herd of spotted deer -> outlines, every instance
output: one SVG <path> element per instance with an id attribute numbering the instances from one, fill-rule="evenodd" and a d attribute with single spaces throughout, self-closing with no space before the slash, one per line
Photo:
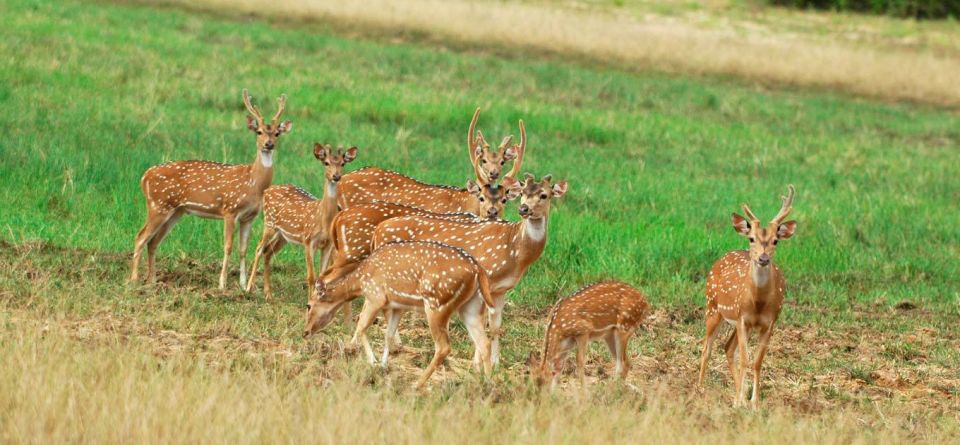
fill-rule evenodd
<path id="1" fill-rule="evenodd" d="M 304 246 L 309 290 L 304 337 L 327 326 L 342 307 L 345 320 L 352 320 L 349 302 L 363 295 L 364 299 L 352 343 L 361 343 L 368 361 L 377 361 L 364 332 L 382 311 L 386 322 L 382 363 L 386 367 L 391 345 L 399 345 L 398 324 L 402 312 L 414 310 L 425 313 L 436 353 L 416 385 L 422 387 L 451 350 L 447 328 L 452 313 L 458 312 L 475 346 L 473 364 L 487 375 L 497 363 L 505 294 L 516 285 L 545 249 L 550 203 L 568 193 L 567 181 L 554 182 L 548 174 L 538 181 L 531 175 L 517 179 L 528 141 L 522 119 L 519 144 L 506 137 L 493 151 L 476 126 L 480 111 L 478 107 L 469 125 L 467 143 L 475 177 L 462 188 L 427 184 L 395 172 L 369 167 L 344 174 L 344 166 L 357 158 L 358 148 L 336 149 L 329 145 L 315 144 L 313 154 L 324 167 L 323 198 L 318 199 L 296 185 L 272 185 L 273 155 L 279 136 L 292 130 L 292 122 L 279 120 L 285 109 L 286 96 L 280 96 L 276 113 L 268 123 L 244 89 L 243 102 L 248 111 L 247 126 L 256 136 L 256 160 L 251 164 L 231 165 L 205 161 L 174 161 L 147 169 L 140 184 L 147 202 L 147 219 L 136 237 L 130 281 L 136 281 L 143 248 L 147 248 L 147 281 L 155 280 L 155 256 L 158 245 L 183 214 L 224 220 L 224 254 L 218 287 L 225 288 L 235 232 L 239 226 L 240 282 L 249 293 L 254 287 L 257 266 L 262 260 L 264 297 L 271 298 L 270 265 L 272 256 L 288 242 Z M 759 331 L 759 344 L 752 367 L 753 383 L 751 402 L 756 409 L 759 402 L 759 374 L 769 339 L 784 300 L 785 281 L 772 257 L 778 241 L 792 237 L 797 222 L 784 220 L 792 208 L 794 189 L 791 185 L 778 214 L 765 226 L 744 203 L 745 218 L 733 213 L 734 230 L 749 239 L 749 249 L 729 252 L 713 265 L 706 282 L 706 328 L 698 384 L 702 387 L 714 339 L 723 320 L 735 327 L 724 347 L 736 390 L 735 405 L 746 404 L 747 336 L 753 330 Z M 603 338 L 615 360 L 616 373 L 624 378 L 629 370 L 627 343 L 650 311 L 643 293 L 622 282 L 604 281 L 584 287 L 556 304 L 550 313 L 543 352 L 538 362 L 531 353 L 532 373 L 538 383 L 555 382 L 565 356 L 576 345 L 578 378 L 584 382 L 584 357 L 589 341 Z M 246 250 L 253 220 L 263 210 L 264 227 L 248 279 L 245 264 Z M 506 203 L 519 197 L 519 223 L 501 220 Z M 314 254 L 321 249 L 320 278 L 314 272 Z M 738 365 L 733 356 L 740 350 Z"/>

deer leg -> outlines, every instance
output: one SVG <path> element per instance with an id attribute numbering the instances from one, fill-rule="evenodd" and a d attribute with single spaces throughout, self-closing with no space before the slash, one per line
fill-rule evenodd
<path id="1" fill-rule="evenodd" d="M 772 331 L 772 326 L 763 326 L 761 330 L 758 349 L 756 353 L 755 361 L 753 365 L 753 392 L 751 396 L 751 404 L 753 409 L 758 409 L 760 400 L 760 372 Z"/>
<path id="2" fill-rule="evenodd" d="M 304 243 L 304 248 L 305 258 L 307 270 L 307 288 L 309 293 L 310 288 L 314 285 L 315 281 L 314 258 L 315 250 L 315 246 L 312 242 L 308 242 Z"/>
<path id="3" fill-rule="evenodd" d="M 577 366 L 577 372 L 581 387 L 585 388 L 586 384 L 585 377 L 585 358 L 589 343 L 589 335 L 582 335 L 577 337 L 577 350 L 576 354 Z"/>
<path id="4" fill-rule="evenodd" d="M 391 343 L 391 347 L 399 348 L 399 342 L 395 342 L 395 338 L 399 338 L 397 330 L 403 311 L 398 309 L 395 309 L 387 320 L 387 326 L 384 338 L 385 343 Z"/>
<path id="5" fill-rule="evenodd" d="M 629 358 L 627 352 L 627 348 L 629 340 L 633 333 L 629 331 L 622 331 L 618 329 L 616 332 L 615 340 L 617 363 L 617 371 L 620 379 L 626 379 L 630 369 Z"/>
<path id="6" fill-rule="evenodd" d="M 395 331 L 398 318 L 395 310 L 389 308 L 384 310 L 384 316 L 386 320 L 387 327 L 385 333 L 384 340 L 383 353 L 381 359 L 381 366 L 386 369 L 390 351 L 390 338 Z"/>
<path id="7" fill-rule="evenodd" d="M 327 244 L 327 245 L 323 247 L 320 266 L 320 270 L 324 272 L 329 268 L 331 262 L 332 256 L 334 250 L 332 242 Z"/>
<path id="8" fill-rule="evenodd" d="M 499 361 L 499 347 L 500 341 L 503 310 L 506 301 L 504 293 L 494 298 L 496 306 L 493 314 L 490 314 L 489 321 L 492 339 L 491 348 L 491 360 L 494 366 L 498 365 Z"/>
<path id="9" fill-rule="evenodd" d="M 737 369 L 735 365 L 735 359 L 734 355 L 737 350 L 737 332 L 735 328 L 725 344 L 725 353 L 729 370 L 735 386 L 737 379 Z M 739 391 L 739 387 L 735 389 Z"/>
<path id="10" fill-rule="evenodd" d="M 259 263 L 264 255 L 265 251 L 272 242 L 277 233 L 274 229 L 264 225 L 262 236 L 255 249 L 255 255 L 251 265 L 250 275 L 245 285 L 246 292 L 252 292 Z"/>
<path id="11" fill-rule="evenodd" d="M 239 244 L 240 274 L 239 281 L 241 287 L 245 285 L 247 280 L 246 259 L 247 248 L 252 227 L 253 218 L 248 219 L 250 220 L 240 222 L 239 231 Z"/>
<path id="12" fill-rule="evenodd" d="M 460 308 L 459 312 L 468 333 L 475 346 L 475 359 L 473 363 L 474 368 L 479 371 L 481 366 L 485 375 L 489 376 L 492 371 L 492 364 L 490 358 L 490 343 L 485 331 L 482 313 L 483 307 L 483 301 L 478 292 L 474 294 L 476 295 Z"/>
<path id="13" fill-rule="evenodd" d="M 715 313 L 714 315 L 708 315 L 706 319 L 706 332 L 702 354 L 700 371 L 698 381 L 698 387 L 702 389 L 706 375 L 708 360 L 712 350 L 713 342 L 718 331 L 717 330 L 721 321 L 721 317 L 719 313 Z"/>
<path id="14" fill-rule="evenodd" d="M 129 281 L 134 282 L 139 281 L 139 265 L 143 249 L 147 244 L 155 235 L 169 217 L 170 213 L 162 213 L 151 210 L 148 203 L 148 214 L 144 225 L 138 233 L 135 239 L 134 254 L 133 256 L 131 276 Z"/>
<path id="15" fill-rule="evenodd" d="M 224 254 L 219 281 L 219 289 L 224 290 L 226 286 L 226 282 L 230 257 L 232 253 L 233 245 L 233 241 L 236 224 L 236 218 L 232 215 L 224 215 Z"/>
<path id="16" fill-rule="evenodd" d="M 451 349 L 449 342 L 448 325 L 450 313 L 442 308 L 439 310 L 435 311 L 428 308 L 426 313 L 428 322 L 435 345 L 435 355 L 417 383 L 417 389 L 422 388 L 436 369 L 450 353 Z"/>
<path id="17" fill-rule="evenodd" d="M 385 304 L 377 305 L 371 302 L 371 298 L 366 298 L 359 318 L 357 324 L 355 332 L 351 342 L 354 346 L 362 342 L 369 364 L 375 364 L 376 362 L 373 351 L 365 332 L 371 324 Z"/>
<path id="18" fill-rule="evenodd" d="M 747 328 L 744 318 L 739 318 L 737 325 L 737 334 L 739 354 L 739 367 L 738 374 L 736 377 L 737 396 L 735 402 L 735 406 L 742 406 L 745 402 L 745 398 L 743 390 L 743 381 L 747 367 L 748 354 L 746 341 L 747 337 Z"/>
<path id="19" fill-rule="evenodd" d="M 266 246 L 263 255 L 263 259 L 264 263 L 263 268 L 263 275 L 264 297 L 268 300 L 272 298 L 271 278 L 272 274 L 271 264 L 272 258 L 285 244 L 285 240 L 280 236 L 274 236 L 275 239 Z"/>
<path id="20" fill-rule="evenodd" d="M 157 231 L 147 245 L 148 255 L 148 263 L 147 282 L 155 282 L 155 256 L 159 245 L 178 221 L 182 215 L 182 212 L 174 211 Z"/>

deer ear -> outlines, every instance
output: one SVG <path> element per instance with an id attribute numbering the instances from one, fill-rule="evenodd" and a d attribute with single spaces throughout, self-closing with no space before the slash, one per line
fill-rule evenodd
<path id="1" fill-rule="evenodd" d="M 787 239 L 793 236 L 797 224 L 796 221 L 788 221 L 779 225 L 777 231 L 777 235 L 778 239 Z"/>
<path id="2" fill-rule="evenodd" d="M 317 159 L 322 161 L 327 156 L 327 152 L 325 147 L 324 145 L 319 143 L 315 143 L 314 148 L 314 155 Z"/>
<path id="3" fill-rule="evenodd" d="M 348 163 L 356 159 L 358 148 L 354 146 L 350 148 L 344 153 L 343 158 L 344 163 Z"/>
<path id="4" fill-rule="evenodd" d="M 522 186 L 520 182 L 513 177 L 508 176 L 503 179 L 501 185 L 507 188 L 510 193 L 514 192 L 519 193 L 522 191 Z"/>
<path id="5" fill-rule="evenodd" d="M 563 196 L 567 192 L 568 186 L 567 181 L 561 181 L 553 185 L 552 190 L 553 198 L 559 198 Z"/>
<path id="6" fill-rule="evenodd" d="M 278 135 L 281 134 L 290 132 L 292 129 L 292 122 L 288 120 L 279 125 L 278 131 Z"/>
<path id="7" fill-rule="evenodd" d="M 745 236 L 748 235 L 751 229 L 750 223 L 744 218 L 738 214 L 734 213 L 732 215 L 732 221 L 735 231 L 740 234 Z"/>
<path id="8" fill-rule="evenodd" d="M 476 182 L 472 180 L 468 180 L 466 184 L 466 188 L 469 193 L 474 194 L 479 194 L 481 191 L 481 186 L 476 183 Z"/>
<path id="9" fill-rule="evenodd" d="M 504 160 L 512 160 L 517 158 L 517 150 L 515 147 L 511 146 L 507 147 L 504 151 Z"/>
<path id="10" fill-rule="evenodd" d="M 248 115 L 246 119 L 247 121 L 247 127 L 252 131 L 256 131 L 258 127 L 256 118 L 252 116 Z"/>

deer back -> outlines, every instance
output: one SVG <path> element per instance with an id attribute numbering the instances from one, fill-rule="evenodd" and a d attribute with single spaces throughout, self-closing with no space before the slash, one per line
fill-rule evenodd
<path id="1" fill-rule="evenodd" d="M 337 201 L 342 211 L 354 206 L 379 201 L 400 204 L 419 208 L 436 213 L 444 213 L 465 212 L 473 210 L 473 196 L 465 189 L 448 186 L 427 184 L 398 173 L 373 167 L 368 167 L 344 175 L 340 182 Z"/>
<path id="2" fill-rule="evenodd" d="M 264 193 L 263 201 L 264 219 L 265 225 L 283 232 L 288 239 L 296 239 L 302 243 L 302 238 L 317 234 L 323 228 L 321 200 L 300 187 L 284 184 L 269 187 Z"/>
<path id="3" fill-rule="evenodd" d="M 785 281 L 781 272 L 776 264 L 771 263 L 769 267 L 769 277 L 765 277 L 759 287 L 753 274 L 748 251 L 742 250 L 729 252 L 714 264 L 708 275 L 706 286 L 707 306 L 707 315 L 710 316 L 718 313 L 728 320 L 738 320 L 743 313 L 769 312 L 775 319 L 779 314 L 784 298 Z"/>
<path id="4" fill-rule="evenodd" d="M 239 214 L 259 211 L 262 195 L 272 179 L 272 168 L 252 175 L 254 168 L 250 165 L 235 165 L 206 161 L 176 161 L 152 167 L 145 172 L 141 180 L 141 186 L 150 208 L 159 211 L 169 211 L 182 208 L 190 213 L 210 217 L 221 217 L 225 214 Z"/>
<path id="5" fill-rule="evenodd" d="M 640 291 L 624 283 L 616 281 L 607 281 L 589 285 L 557 303 L 549 322 L 549 329 L 562 338 L 599 332 L 614 328 L 633 331 L 642 323 L 649 308 L 646 298 Z"/>

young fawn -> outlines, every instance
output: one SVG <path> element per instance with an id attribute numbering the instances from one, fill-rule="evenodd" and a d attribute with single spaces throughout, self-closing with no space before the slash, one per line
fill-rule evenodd
<path id="1" fill-rule="evenodd" d="M 467 212 L 483 215 L 483 203 L 479 200 L 477 195 L 469 190 L 448 186 L 427 184 L 398 173 L 373 167 L 368 167 L 346 174 L 341 182 L 338 203 L 342 210 L 347 210 L 353 206 L 378 202 L 389 202 L 418 208 L 436 213 L 446 213 Z M 525 130 L 522 119 L 520 123 L 520 144 L 511 144 L 511 137 L 505 138 L 498 151 L 491 151 L 481 135 L 474 139 L 474 129 L 479 112 L 478 108 L 468 132 L 468 146 L 477 184 L 481 187 L 497 188 L 495 180 L 500 177 L 505 162 L 515 158 L 512 168 L 504 177 L 514 178 L 521 168 L 526 142 Z"/>
<path id="2" fill-rule="evenodd" d="M 795 192 L 794 186 L 790 185 L 788 195 L 782 198 L 782 205 L 778 214 L 764 227 L 745 203 L 742 208 L 748 219 L 734 213 L 732 219 L 734 230 L 749 239 L 749 250 L 729 252 L 713 265 L 708 277 L 706 287 L 706 333 L 698 382 L 699 388 L 703 386 L 712 345 L 722 320 L 736 327 L 725 345 L 728 366 L 733 377 L 736 393 L 735 406 L 744 405 L 745 399 L 743 380 L 747 369 L 747 339 L 751 330 L 759 330 L 759 345 L 753 365 L 753 390 L 750 402 L 755 409 L 759 407 L 760 393 L 760 371 L 774 325 L 779 316 L 785 295 L 785 280 L 780 270 L 772 260 L 778 241 L 790 238 L 795 232 L 797 221 L 782 222 L 791 211 Z M 734 354 L 739 348 L 739 366 L 734 365 Z"/>
<path id="3" fill-rule="evenodd" d="M 494 300 L 498 303 L 490 317 L 490 327 L 493 337 L 491 351 L 493 363 L 498 363 L 499 337 L 506 292 L 516 286 L 527 270 L 542 254 L 547 241 L 548 216 L 552 200 L 560 198 L 567 192 L 568 186 L 565 180 L 554 184 L 549 175 L 536 182 L 531 174 L 522 184 L 511 177 L 504 178 L 503 186 L 522 197 L 518 210 L 522 222 L 503 222 L 497 221 L 467 222 L 417 216 L 393 218 L 385 221 L 377 226 L 373 239 L 374 251 L 379 246 L 398 241 L 421 240 L 433 241 L 461 248 L 473 255 L 490 276 Z M 479 361 L 476 354 L 473 362 Z"/>
<path id="4" fill-rule="evenodd" d="M 481 205 L 481 212 L 486 218 L 470 213 L 463 212 L 453 213 L 435 213 L 406 205 L 381 202 L 359 205 L 340 212 L 332 222 L 330 236 L 333 240 L 334 252 L 332 262 L 325 275 L 334 277 L 350 271 L 360 261 L 367 257 L 372 252 L 372 240 L 375 229 L 382 222 L 392 218 L 408 216 L 433 217 L 457 221 L 476 222 L 487 220 L 499 220 L 506 203 L 519 195 L 504 187 L 481 186 L 470 180 L 466 189 L 476 196 Z"/>
<path id="5" fill-rule="evenodd" d="M 649 303 L 640 291 L 624 283 L 616 281 L 608 281 L 593 284 L 579 290 L 569 297 L 561 300 L 553 307 L 547 327 L 542 356 L 539 361 L 531 354 L 530 363 L 536 381 L 540 386 L 547 380 L 551 380 L 551 387 L 556 385 L 556 377 L 561 367 L 562 361 L 571 348 L 577 347 L 577 371 L 581 386 L 585 385 L 585 356 L 590 340 L 603 338 L 615 360 L 615 372 L 621 378 L 626 378 L 630 367 L 627 351 L 628 342 L 636 330 L 644 321 L 649 311 Z"/>
<path id="6" fill-rule="evenodd" d="M 388 326 L 387 338 L 391 337 L 400 319 L 395 312 L 415 310 L 425 313 L 435 348 L 434 357 L 416 385 L 422 387 L 451 350 L 448 331 L 449 320 L 454 312 L 459 313 L 471 338 L 480 354 L 485 374 L 491 373 L 490 345 L 485 332 L 482 319 L 483 306 L 494 307 L 488 277 L 475 259 L 461 249 L 430 242 L 406 242 L 386 245 L 375 251 L 352 272 L 328 284 L 318 279 L 309 302 L 306 317 L 305 337 L 328 325 L 339 308 L 362 295 L 365 299 L 352 342 L 363 344 L 368 361 L 375 363 L 375 357 L 365 332 L 380 312 L 384 310 Z M 385 341 L 381 364 L 386 367 L 389 355 L 389 341 Z"/>
<path id="7" fill-rule="evenodd" d="M 273 173 L 273 151 L 280 136 L 290 131 L 292 127 L 291 121 L 279 122 L 285 107 L 285 95 L 278 98 L 278 108 L 270 123 L 266 122 L 259 109 L 252 104 L 247 91 L 243 89 L 243 101 L 251 116 L 247 116 L 247 127 L 256 135 L 257 159 L 251 164 L 233 165 L 204 161 L 175 161 L 152 167 L 144 173 L 140 185 L 147 202 L 147 220 L 136 237 L 130 281 L 137 281 L 140 258 L 145 245 L 148 250 L 147 281 L 155 281 L 155 253 L 160 243 L 184 213 L 224 221 L 224 254 L 219 281 L 219 289 L 225 288 L 235 229 L 239 224 L 240 260 L 240 282 L 242 286 L 246 280 L 245 257 L 251 226 L 260 209 L 263 193 L 271 184 Z"/>
<path id="8" fill-rule="evenodd" d="M 301 188 L 291 185 L 278 185 L 269 187 L 264 194 L 264 224 L 263 233 L 255 253 L 250 277 L 246 284 L 246 292 L 253 290 L 258 262 L 262 256 L 264 267 L 263 277 L 265 298 L 271 298 L 270 267 L 272 256 L 288 242 L 304 246 L 307 271 L 307 286 L 308 292 L 315 280 L 314 255 L 317 249 L 322 249 L 320 271 L 327 269 L 333 248 L 330 236 L 331 224 L 338 212 L 336 201 L 337 185 L 341 178 L 345 165 L 353 161 L 357 155 L 357 147 L 352 147 L 345 151 L 341 150 L 334 151 L 330 144 L 322 145 L 318 143 L 314 147 L 314 157 L 324 165 L 324 197 L 319 200 Z"/>

